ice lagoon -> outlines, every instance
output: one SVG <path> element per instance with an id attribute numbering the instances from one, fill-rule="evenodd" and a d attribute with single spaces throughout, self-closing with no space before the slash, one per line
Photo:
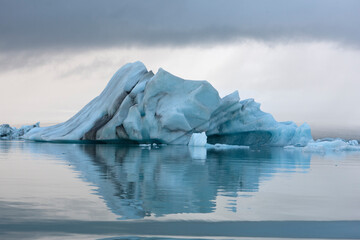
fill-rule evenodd
<path id="1" fill-rule="evenodd" d="M 201 236 L 207 239 L 242 239 L 246 237 L 267 238 L 287 238 L 360 239 L 360 152 L 335 152 L 323 154 L 276 148 L 222 150 L 201 148 L 193 149 L 187 146 L 167 146 L 157 147 L 121 146 L 114 144 L 70 144 L 15 141 L 0 141 L 0 239 L 108 239 L 197 239 Z M 197 159 L 193 154 L 203 156 L 205 151 L 205 158 Z"/>

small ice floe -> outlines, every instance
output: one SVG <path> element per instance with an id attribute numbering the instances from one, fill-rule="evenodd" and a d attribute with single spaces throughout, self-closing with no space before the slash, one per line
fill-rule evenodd
<path id="1" fill-rule="evenodd" d="M 152 144 L 139 144 L 138 146 L 142 148 L 143 149 L 149 149 L 149 150 L 154 148 L 155 149 L 160 148 L 162 146 L 166 146 L 166 144 L 150 143 Z"/>
<path id="2" fill-rule="evenodd" d="M 249 146 L 235 145 L 219 144 L 206 144 L 206 148 L 208 149 L 223 150 L 240 149 L 250 149 L 250 147 Z"/>
<path id="3" fill-rule="evenodd" d="M 151 147 L 152 144 L 139 144 L 140 147 Z"/>
<path id="4" fill-rule="evenodd" d="M 197 147 L 204 147 L 207 143 L 207 137 L 205 133 L 206 132 L 201 132 L 203 133 L 193 133 L 191 137 L 188 145 L 190 146 Z"/>
<path id="5" fill-rule="evenodd" d="M 189 151 L 192 159 L 197 160 L 206 160 L 207 156 L 207 150 L 205 147 L 207 144 L 207 137 L 204 131 L 201 133 L 194 133 L 192 134 L 188 145 L 189 147 Z"/>
<path id="6" fill-rule="evenodd" d="M 351 140 L 347 141 L 339 138 L 322 138 L 324 139 L 319 139 L 315 141 L 311 141 L 305 146 L 303 147 L 287 146 L 283 148 L 288 149 L 300 149 L 305 152 L 318 152 L 322 153 L 329 152 L 352 151 L 360 151 L 360 146 L 357 140 Z"/>
<path id="7" fill-rule="evenodd" d="M 150 150 L 152 145 L 153 144 L 139 144 L 139 147 L 143 148 L 141 149 L 146 149 Z"/>

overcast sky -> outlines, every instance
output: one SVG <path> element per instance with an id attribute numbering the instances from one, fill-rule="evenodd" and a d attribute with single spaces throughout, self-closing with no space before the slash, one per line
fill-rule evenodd
<path id="1" fill-rule="evenodd" d="M 218 1 L 133 1 L 92 1 L 74 0 L 68 1 L 0 0 L 0 123 L 22 124 L 39 121 L 43 123 L 64 121 L 102 91 L 114 72 L 125 63 L 140 60 L 154 73 L 160 67 L 182 78 L 207 80 L 217 88 L 222 96 L 238 89 L 242 99 L 253 98 L 262 104 L 262 109 L 273 114 L 278 121 L 293 120 L 298 123 L 308 122 L 312 126 L 360 128 L 360 111 L 358 106 L 360 89 L 360 1 L 308 0 Z"/>

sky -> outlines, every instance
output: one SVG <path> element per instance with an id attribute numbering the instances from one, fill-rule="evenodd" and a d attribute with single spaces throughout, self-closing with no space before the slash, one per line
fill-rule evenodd
<path id="1" fill-rule="evenodd" d="M 261 103 L 262 110 L 270 113 L 279 121 L 292 120 L 299 124 L 306 122 L 315 127 L 360 129 L 359 93 L 360 89 L 360 1 L 354 0 L 271 0 L 227 0 L 221 1 L 189 0 L 143 0 L 120 1 L 68 0 L 59 1 L 37 0 L 0 0 L 0 123 L 27 124 L 38 122 L 45 124 L 65 121 L 101 92 L 117 69 L 126 63 L 140 60 L 151 70 L 155 72 L 161 67 L 173 74 L 186 79 L 209 81 L 223 96 L 238 89 L 241 99 L 252 98 Z"/>

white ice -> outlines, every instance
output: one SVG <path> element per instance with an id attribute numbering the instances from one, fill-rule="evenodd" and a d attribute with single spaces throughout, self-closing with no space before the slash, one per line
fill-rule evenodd
<path id="1" fill-rule="evenodd" d="M 188 145 L 190 146 L 203 147 L 207 144 L 207 137 L 205 133 L 206 132 L 201 132 L 203 133 L 193 133 L 191 137 Z"/>

